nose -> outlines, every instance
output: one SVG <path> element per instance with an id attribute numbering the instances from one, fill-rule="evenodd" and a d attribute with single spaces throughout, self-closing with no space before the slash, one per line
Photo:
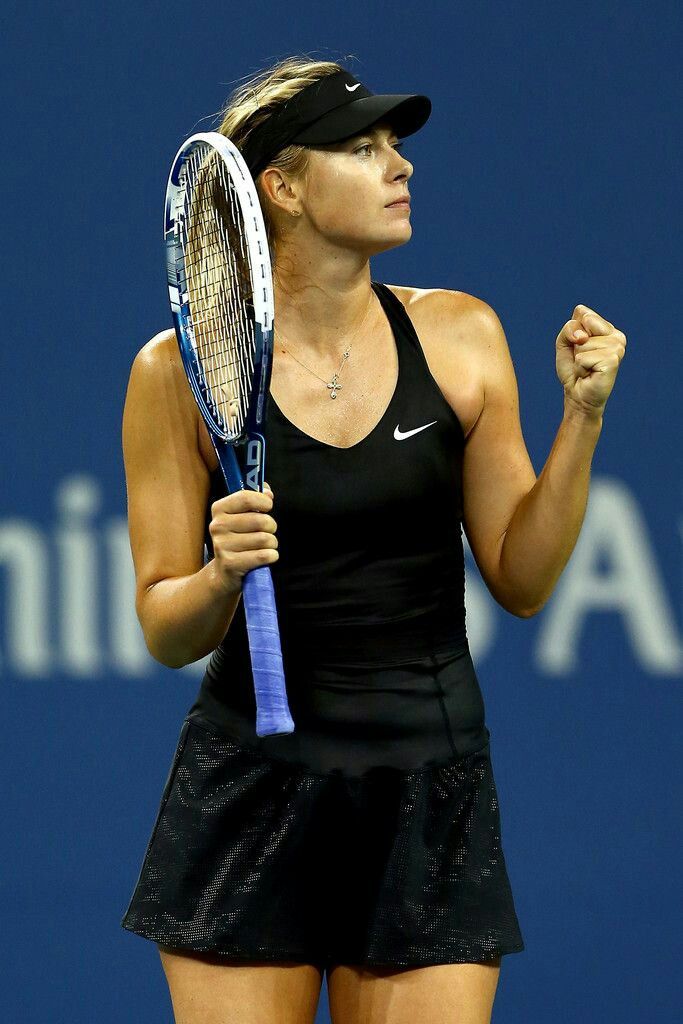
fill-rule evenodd
<path id="1" fill-rule="evenodd" d="M 398 151 L 394 150 L 397 155 L 399 160 L 400 170 L 395 177 L 401 177 L 410 178 L 413 172 L 413 167 L 409 160 Z"/>
<path id="2" fill-rule="evenodd" d="M 393 180 L 408 180 L 412 176 L 413 170 L 412 165 L 404 161 L 404 164 L 399 170 L 393 177 Z"/>

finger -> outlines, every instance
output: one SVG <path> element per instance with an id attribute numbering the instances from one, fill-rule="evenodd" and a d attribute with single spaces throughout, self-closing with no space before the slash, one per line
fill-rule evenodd
<path id="1" fill-rule="evenodd" d="M 213 502 L 211 506 L 211 515 L 213 519 L 224 516 L 230 517 L 260 510 L 265 514 L 270 511 L 274 503 L 273 496 L 246 488 L 231 493 Z"/>
<path id="2" fill-rule="evenodd" d="M 573 342 L 575 346 L 574 352 L 576 357 L 579 353 L 591 351 L 602 351 L 604 352 L 609 350 L 609 346 L 605 345 L 606 338 L 599 336 L 590 336 Z"/>
<path id="3" fill-rule="evenodd" d="M 575 307 L 572 315 L 587 331 L 600 334 L 610 334 L 614 329 L 613 325 L 603 318 L 597 312 L 582 304 L 580 304 Z"/>
<path id="4" fill-rule="evenodd" d="M 583 340 L 587 339 L 589 335 L 583 328 L 580 320 L 572 319 L 565 326 L 565 335 L 570 341 Z"/>
<path id="5" fill-rule="evenodd" d="M 580 366 L 587 370 L 591 371 L 606 372 L 612 363 L 611 354 L 599 349 L 587 352 L 582 349 L 580 353 L 577 353 L 575 360 L 576 365 Z"/>
<path id="6" fill-rule="evenodd" d="M 251 511 L 237 514 L 232 516 L 230 521 L 229 528 L 230 532 L 235 533 L 248 533 L 263 532 L 273 534 L 277 531 L 277 523 L 271 516 L 264 512 Z"/>
<path id="7" fill-rule="evenodd" d="M 589 337 L 588 333 L 584 330 L 580 321 L 573 319 L 567 322 L 563 327 L 559 337 L 563 339 L 568 344 L 573 344 L 579 341 L 584 341 Z"/>
<path id="8" fill-rule="evenodd" d="M 251 488 L 246 487 L 235 493 L 237 507 L 246 511 L 262 509 L 264 511 L 269 511 L 273 504 L 273 496 L 271 492 L 267 491 L 252 490 Z"/>
<path id="9" fill-rule="evenodd" d="M 231 550 L 242 552 L 256 549 L 269 548 L 274 549 L 278 547 L 278 540 L 272 533 L 268 533 L 255 531 L 249 532 L 235 533 L 231 540 Z"/>

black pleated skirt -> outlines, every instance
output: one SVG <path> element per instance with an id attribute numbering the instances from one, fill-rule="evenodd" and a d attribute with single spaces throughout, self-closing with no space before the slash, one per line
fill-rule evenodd
<path id="1" fill-rule="evenodd" d="M 499 805 L 490 756 L 489 730 L 484 728 L 475 748 L 411 770 L 379 763 L 354 776 L 339 770 L 315 771 L 308 765 L 278 757 L 251 743 L 193 710 L 185 718 L 142 865 L 121 927 L 168 947 L 220 955 L 228 962 L 269 961 L 312 963 L 324 968 L 335 963 L 398 968 L 461 962 L 483 962 L 524 949 L 502 848 Z M 281 744 L 290 737 L 271 737 Z"/>

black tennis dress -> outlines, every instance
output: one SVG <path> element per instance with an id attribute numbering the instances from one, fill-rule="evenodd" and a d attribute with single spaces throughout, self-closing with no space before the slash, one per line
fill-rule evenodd
<path id="1" fill-rule="evenodd" d="M 385 284 L 371 282 L 394 332 L 399 368 L 397 385 L 384 415 L 364 439 L 344 449 L 311 438 L 287 419 L 270 395 L 266 423 L 266 478 L 273 489 L 279 560 L 271 564 L 293 734 L 259 737 L 243 602 L 239 604 L 225 637 L 211 656 L 194 703 L 185 717 L 142 866 L 121 926 L 165 946 L 220 955 L 227 962 L 268 961 L 405 967 L 488 960 L 524 949 L 502 848 L 499 809 L 482 696 L 466 638 L 462 530 L 462 427 L 431 374 L 412 323 L 402 303 Z M 207 556 L 214 557 L 208 527 L 211 503 L 227 492 L 220 467 L 214 472 L 206 519 Z"/>

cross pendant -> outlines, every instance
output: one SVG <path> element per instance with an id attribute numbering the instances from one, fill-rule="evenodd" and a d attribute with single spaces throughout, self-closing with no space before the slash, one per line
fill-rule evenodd
<path id="1" fill-rule="evenodd" d="M 330 397 L 333 399 L 336 398 L 336 394 L 337 390 L 341 389 L 342 385 L 337 382 L 337 374 L 335 373 L 332 379 L 332 382 L 326 385 L 328 389 L 332 389 Z"/>

